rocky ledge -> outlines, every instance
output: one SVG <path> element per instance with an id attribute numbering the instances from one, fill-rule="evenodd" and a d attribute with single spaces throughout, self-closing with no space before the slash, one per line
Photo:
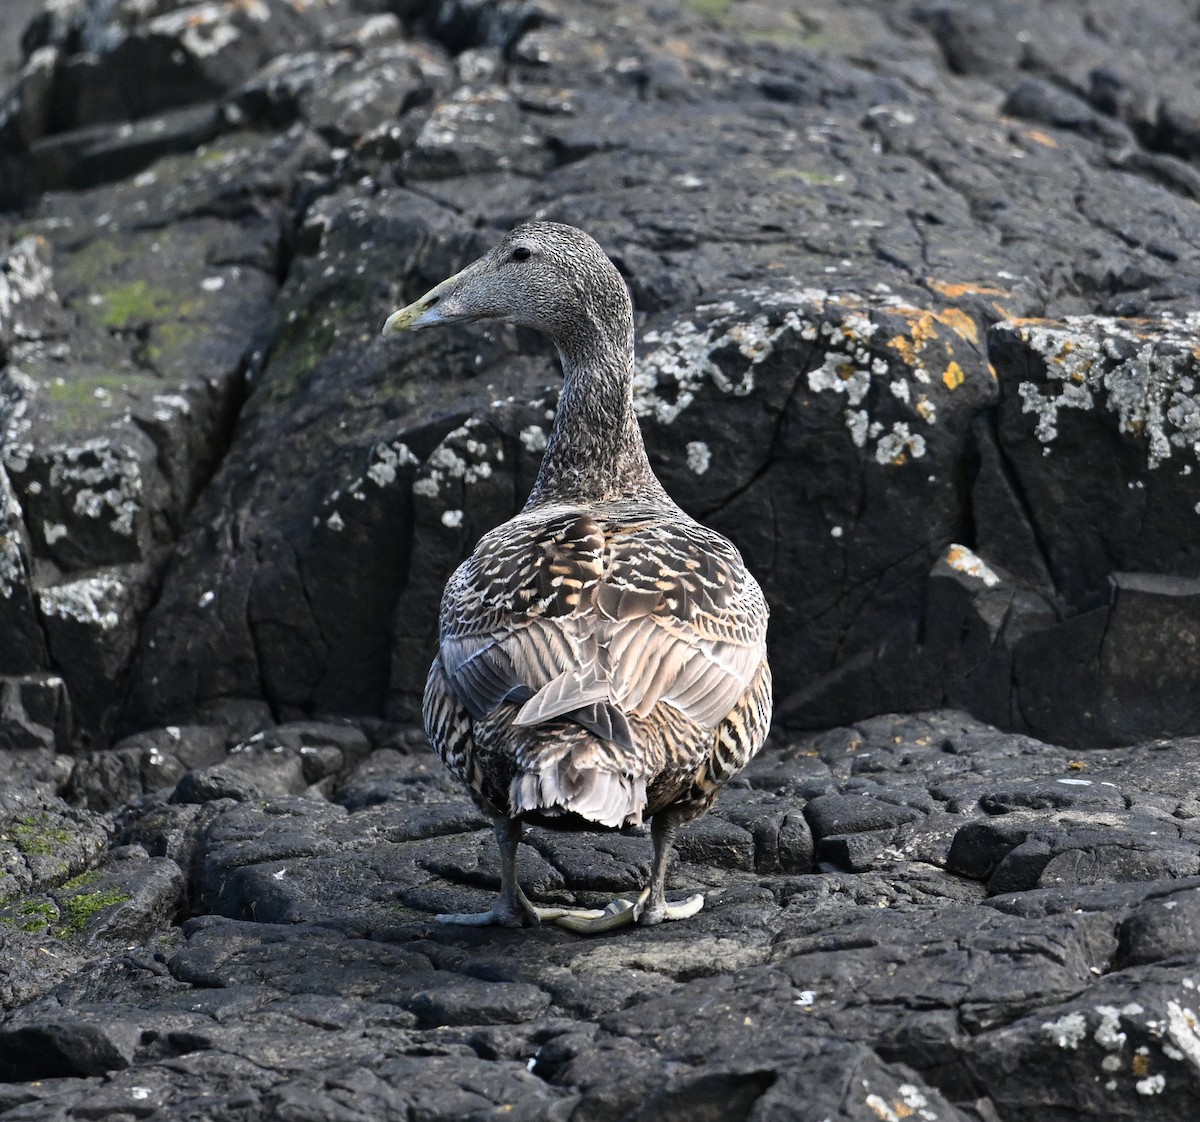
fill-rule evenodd
<path id="1" fill-rule="evenodd" d="M 0 959 L 0 1118 L 10 1119 L 755 1119 L 1073 1122 L 1200 1117 L 1200 844 L 1194 782 L 1200 675 L 1200 320 L 1200 98 L 1195 77 L 1200 28 L 1188 3 L 666 0 L 5 0 L 0 9 Z M 436 912 L 480 907 L 496 884 L 495 853 L 485 826 L 412 729 L 444 579 L 476 538 L 523 502 L 555 412 L 557 374 L 542 342 L 504 328 L 380 340 L 382 318 L 532 214 L 586 226 L 622 269 L 638 308 L 638 408 L 655 468 L 682 505 L 736 541 L 771 598 L 778 721 L 767 750 L 682 839 L 670 889 L 708 898 L 694 921 L 585 940 L 560 930 L 478 931 L 437 926 Z M 543 900 L 602 902 L 645 876 L 648 838 L 531 833 L 519 856 L 525 885 Z"/>
<path id="2" fill-rule="evenodd" d="M 414 732 L 308 722 L 272 727 L 226 748 L 213 727 L 162 729 L 76 763 L 64 801 L 35 773 L 3 806 L 9 902 L 0 913 L 4 1003 L 13 1009 L 0 1027 L 0 1117 L 7 1119 L 537 1119 L 899 1119 L 1177 1122 L 1200 1111 L 1200 808 L 1193 781 L 1196 740 L 1157 741 L 1083 756 L 988 726 L 957 711 L 886 717 L 771 744 L 679 842 L 670 891 L 706 894 L 706 908 L 692 920 L 589 938 L 559 930 L 462 929 L 434 923 L 436 911 L 481 909 L 499 884 L 492 832 Z M 562 835 L 531 830 L 517 860 L 524 887 L 540 901 L 594 905 L 627 892 L 647 875 L 650 844 L 643 832 Z"/>

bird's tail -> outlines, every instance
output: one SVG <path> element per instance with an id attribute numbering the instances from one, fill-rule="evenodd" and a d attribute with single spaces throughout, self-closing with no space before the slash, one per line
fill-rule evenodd
<path id="1" fill-rule="evenodd" d="M 545 815 L 574 814 L 594 823 L 610 827 L 640 824 L 646 804 L 646 778 L 631 769 L 632 761 L 627 753 L 612 750 L 613 746 L 575 725 L 568 725 L 569 732 L 560 727 L 553 737 L 539 738 L 518 754 L 518 769 L 510 787 L 510 801 L 513 815 L 534 812 Z"/>

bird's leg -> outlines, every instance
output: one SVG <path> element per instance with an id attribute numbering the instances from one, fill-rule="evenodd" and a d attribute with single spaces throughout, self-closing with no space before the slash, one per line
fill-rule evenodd
<path id="1" fill-rule="evenodd" d="M 497 925 L 515 927 L 526 925 L 537 926 L 541 923 L 538 911 L 521 890 L 516 873 L 516 853 L 524 828 L 518 819 L 496 818 L 494 828 L 500 852 L 501 889 L 497 901 L 487 912 L 479 913 L 440 914 L 435 917 L 438 923 L 478 926 Z"/>
<path id="2" fill-rule="evenodd" d="M 601 912 L 588 915 L 582 912 L 555 917 L 543 916 L 573 931 L 589 934 L 596 934 L 630 924 L 653 925 L 664 921 L 688 918 L 701 910 L 705 899 L 699 893 L 679 903 L 668 903 L 665 898 L 665 878 L 672 846 L 682 820 L 680 813 L 674 808 L 669 808 L 654 816 L 651 825 L 654 853 L 649 883 L 636 900 L 614 900 Z"/>
<path id="3" fill-rule="evenodd" d="M 516 853 L 523 831 L 523 823 L 518 819 L 496 818 L 494 827 L 500 853 L 501 888 L 496 903 L 487 912 L 443 914 L 435 916 L 438 923 L 474 926 L 498 925 L 510 927 L 539 926 L 542 921 L 561 921 L 566 919 L 584 923 L 594 921 L 609 913 L 596 909 L 580 909 L 541 907 L 534 905 L 525 895 L 518 882 L 516 872 Z M 633 907 L 630 901 L 619 901 L 614 903 Z"/>
<path id="4" fill-rule="evenodd" d="M 698 894 L 678 903 L 668 903 L 665 898 L 665 878 L 671 852 L 682 819 L 676 808 L 672 807 L 661 812 L 652 819 L 651 828 L 654 852 L 649 885 L 640 898 L 636 919 L 639 924 L 652 925 L 668 920 L 687 918 L 697 913 L 703 907 L 704 897 Z"/>

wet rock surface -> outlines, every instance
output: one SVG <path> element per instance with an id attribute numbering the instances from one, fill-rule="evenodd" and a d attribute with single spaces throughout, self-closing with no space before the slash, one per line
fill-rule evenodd
<path id="1" fill-rule="evenodd" d="M 706 907 L 691 920 L 585 938 L 557 929 L 474 929 L 436 924 L 437 911 L 483 909 L 499 885 L 492 831 L 413 730 L 309 722 L 270 728 L 134 797 L 113 813 L 82 808 L 96 764 L 79 760 L 66 802 L 32 772 L 3 806 L 8 875 L 21 881 L 0 912 L 4 1017 L 0 1024 L 0 1116 L 13 1119 L 102 1118 L 468 1118 L 500 1113 L 540 1119 L 744 1118 L 1139 1119 L 1180 1120 L 1200 1108 L 1200 1030 L 1196 941 L 1200 928 L 1200 809 L 1192 781 L 1196 743 L 1181 739 L 1078 754 L 988 726 L 958 711 L 881 717 L 821 733 L 773 740 L 701 820 L 682 832 L 668 884 L 673 897 L 703 892 Z M 518 852 L 519 877 L 536 901 L 591 906 L 632 891 L 649 872 L 647 833 L 557 834 L 531 828 Z M 190 727 L 149 733 L 117 752 L 170 751 L 178 768 L 212 757 L 215 728 Z"/>
<path id="2" fill-rule="evenodd" d="M 1200 721 L 1198 494 L 1200 240 L 1195 13 L 1184 3 L 816 4 L 434 0 L 8 0 L 0 9 L 0 997 L 0 1117 L 15 1119 L 750 1119 L 1159 1120 L 1200 1115 L 1200 808 L 1193 783 Z M 532 214 L 586 226 L 619 264 L 638 308 L 638 408 L 655 468 L 681 505 L 737 542 L 771 598 L 778 724 L 767 750 L 679 840 L 669 891 L 708 900 L 694 920 L 602 936 L 442 927 L 434 914 L 486 908 L 499 881 L 491 832 L 412 727 L 445 578 L 478 537 L 524 502 L 554 416 L 558 372 L 543 340 L 488 325 L 383 342 L 382 319 Z M 596 906 L 634 891 L 649 870 L 648 836 L 530 833 L 518 854 L 522 884 L 540 902 Z"/>

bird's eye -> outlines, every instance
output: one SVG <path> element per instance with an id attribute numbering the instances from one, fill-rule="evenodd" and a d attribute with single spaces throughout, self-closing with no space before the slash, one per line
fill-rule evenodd
<path id="1" fill-rule="evenodd" d="M 531 255 L 531 251 L 529 247 L 525 246 L 516 246 L 511 253 L 511 259 L 515 261 L 523 261 L 528 259 Z"/>

